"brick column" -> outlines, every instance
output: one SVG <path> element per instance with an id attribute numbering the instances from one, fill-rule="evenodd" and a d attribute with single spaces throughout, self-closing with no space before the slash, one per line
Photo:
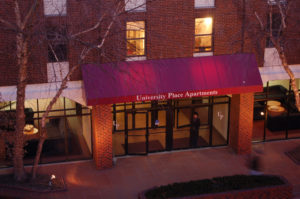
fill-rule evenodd
<path id="1" fill-rule="evenodd" d="M 5 161 L 6 155 L 5 143 L 5 139 L 2 137 L 0 137 L 0 163 L 4 161 Z"/>
<path id="2" fill-rule="evenodd" d="M 231 99 L 230 116 L 230 129 L 229 144 L 234 150 L 237 154 L 250 154 L 251 152 L 252 141 L 253 119 L 253 109 L 254 97 L 253 93 L 249 93 L 245 94 L 241 94 L 233 95 Z"/>
<path id="3" fill-rule="evenodd" d="M 112 143 L 112 113 L 111 106 L 109 105 L 96 105 L 98 106 L 93 106 L 92 112 L 92 116 L 93 138 L 93 158 L 95 162 L 97 169 L 111 168 L 113 165 Z"/>

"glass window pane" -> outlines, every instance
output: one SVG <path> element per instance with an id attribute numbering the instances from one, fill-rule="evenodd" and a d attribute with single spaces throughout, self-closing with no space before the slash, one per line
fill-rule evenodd
<path id="1" fill-rule="evenodd" d="M 266 136 L 266 140 L 283 139 L 286 137 L 286 130 L 288 122 L 287 117 L 287 113 L 285 108 L 283 107 L 277 107 L 267 105 L 267 117 Z"/>
<path id="2" fill-rule="evenodd" d="M 154 152 L 161 151 L 165 150 L 166 146 L 166 132 L 164 128 L 157 128 L 151 129 L 150 127 L 149 132 L 149 143 L 148 148 L 149 146 L 149 152 Z"/>
<path id="3" fill-rule="evenodd" d="M 127 22 L 126 26 L 127 34 L 127 39 L 131 39 L 144 38 L 145 36 L 145 25 L 144 21 L 138 21 L 134 22 Z"/>
<path id="4" fill-rule="evenodd" d="M 16 110 L 16 101 L 11 101 L 10 107 L 11 105 L 11 110 Z"/>
<path id="5" fill-rule="evenodd" d="M 203 34 L 212 34 L 212 27 L 213 21 L 211 17 L 206 17 L 208 18 L 196 18 L 195 21 L 195 33 L 196 35 Z"/>
<path id="6" fill-rule="evenodd" d="M 136 39 L 134 40 L 127 40 L 127 54 L 128 56 L 139 55 L 143 55 L 145 54 L 144 50 L 145 46 L 145 40 L 143 39 Z"/>
<path id="7" fill-rule="evenodd" d="M 37 118 L 38 115 L 33 113 L 37 111 L 37 100 L 35 99 L 31 99 L 33 100 L 25 100 L 25 112 L 24 110 L 26 119 L 26 124 L 33 124 L 34 122 L 34 118 Z"/>
<path id="8" fill-rule="evenodd" d="M 125 116 L 125 113 L 123 112 L 117 112 L 116 115 L 116 119 L 115 123 L 116 127 L 116 130 L 124 130 L 125 128 L 125 120 L 124 122 L 125 118 L 124 120 Z"/>
<path id="9" fill-rule="evenodd" d="M 46 139 L 44 144 L 43 149 L 41 156 L 41 162 L 44 163 L 52 162 L 57 161 L 62 161 L 66 160 L 66 154 L 67 150 L 66 148 L 67 146 L 65 140 L 66 142 L 66 135 L 67 137 L 66 131 L 65 124 L 65 118 L 61 117 L 60 118 L 56 118 L 48 119 L 46 121 L 47 139 Z"/>
<path id="10" fill-rule="evenodd" d="M 181 127 L 185 126 L 190 125 L 190 122 L 192 113 L 192 109 L 190 108 L 181 108 L 180 110 L 179 108 L 177 112 L 178 116 L 178 126 Z"/>
<path id="11" fill-rule="evenodd" d="M 266 116 L 265 107 L 266 102 L 264 101 L 255 101 L 254 103 L 253 120 L 253 127 L 252 140 L 255 141 L 263 141 L 264 137 L 265 119 Z"/>
<path id="12" fill-rule="evenodd" d="M 66 130 L 67 134 L 66 138 L 67 142 L 67 152 L 68 158 L 69 160 L 90 158 L 91 154 L 91 129 L 90 116 L 85 116 L 85 118 L 80 116 L 76 116 L 72 117 L 66 117 Z M 85 121 L 85 129 L 83 129 L 83 124 Z"/>
<path id="13" fill-rule="evenodd" d="M 196 52 L 200 52 L 211 51 L 212 50 L 211 45 L 212 47 L 212 36 L 210 35 L 206 36 L 195 36 L 195 50 Z"/>
<path id="14" fill-rule="evenodd" d="M 65 98 L 65 103 L 66 109 L 75 109 L 76 107 L 76 102 L 71 100 L 67 98 Z"/>
<path id="15" fill-rule="evenodd" d="M 86 107 L 83 107 L 82 110 L 82 114 L 86 114 L 90 113 L 90 109 Z"/>
<path id="16" fill-rule="evenodd" d="M 123 131 L 121 132 L 114 132 L 113 135 L 113 155 L 116 156 L 125 155 L 125 132 Z"/>
<path id="17" fill-rule="evenodd" d="M 53 98 L 50 98 L 46 99 L 38 99 L 39 112 L 40 111 L 45 111 L 47 107 L 52 99 Z M 64 108 L 64 99 L 62 98 L 58 98 L 55 104 L 53 105 L 52 110 L 63 110 Z"/>
<path id="18" fill-rule="evenodd" d="M 289 88 L 289 80 L 277 80 L 275 81 L 269 81 L 269 87 L 267 88 L 268 94 L 268 98 L 266 108 L 267 119 L 266 130 L 266 140 L 280 139 L 284 139 L 286 136 L 286 131 L 288 123 L 287 118 L 287 113 L 289 105 L 289 101 L 287 97 L 288 92 Z"/>
<path id="19" fill-rule="evenodd" d="M 126 2 L 125 9 L 126 11 L 130 11 L 134 12 L 139 11 L 146 11 L 146 0 L 127 0 Z"/>
<path id="20" fill-rule="evenodd" d="M 224 145 L 227 143 L 228 123 L 228 119 L 229 105 L 227 104 L 217 104 L 213 106 L 213 118 L 212 137 L 212 143 L 214 146 L 217 145 Z"/>
<path id="21" fill-rule="evenodd" d="M 216 96 L 215 98 L 214 96 L 214 101 L 215 103 L 222 102 L 228 102 L 229 101 L 229 97 L 227 96 Z"/>

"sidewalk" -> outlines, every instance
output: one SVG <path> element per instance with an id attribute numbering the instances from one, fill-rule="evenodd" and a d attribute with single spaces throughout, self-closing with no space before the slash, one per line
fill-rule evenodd
<path id="1" fill-rule="evenodd" d="M 9 191 L 0 189 L 0 195 L 12 195 L 18 198 L 31 198 L 29 199 L 39 198 L 90 199 L 94 198 L 101 199 L 135 199 L 140 191 L 156 186 L 176 182 L 230 175 L 237 174 L 248 174 L 248 170 L 245 165 L 245 156 L 240 156 L 233 153 L 229 147 L 223 147 L 221 148 L 214 148 L 164 153 L 153 154 L 146 156 L 119 158 L 115 167 L 107 170 L 97 171 L 92 161 L 74 163 L 47 165 L 41 167 L 39 172 L 52 173 L 58 175 L 63 175 L 68 187 L 68 191 L 59 193 L 43 194 L 31 193 L 13 190 Z M 253 144 L 253 148 L 264 148 L 263 158 L 264 172 L 268 174 L 283 175 L 294 187 L 294 192 L 300 199 L 300 165 L 296 165 L 292 160 L 287 157 L 284 153 L 300 145 L 300 140 L 281 141 Z"/>

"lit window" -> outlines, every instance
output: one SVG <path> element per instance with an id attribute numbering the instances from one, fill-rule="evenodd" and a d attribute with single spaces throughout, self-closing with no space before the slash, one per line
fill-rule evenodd
<path id="1" fill-rule="evenodd" d="M 134 22 L 127 22 L 126 27 L 127 50 L 127 56 L 140 56 L 145 55 L 145 22 L 143 21 L 136 21 Z"/>
<path id="2" fill-rule="evenodd" d="M 125 9 L 126 11 L 135 12 L 142 12 L 146 11 L 146 0 L 125 0 Z"/>
<path id="3" fill-rule="evenodd" d="M 195 0 L 195 8 L 201 8 L 214 7 L 215 5 L 215 0 Z"/>
<path id="4" fill-rule="evenodd" d="M 207 17 L 209 18 L 196 18 L 195 21 L 195 45 L 194 52 L 205 52 L 212 51 L 212 29 L 213 21 L 211 17 Z"/>
<path id="5" fill-rule="evenodd" d="M 44 0 L 44 15 L 49 16 L 63 16 L 67 14 L 66 3 L 67 0 Z"/>

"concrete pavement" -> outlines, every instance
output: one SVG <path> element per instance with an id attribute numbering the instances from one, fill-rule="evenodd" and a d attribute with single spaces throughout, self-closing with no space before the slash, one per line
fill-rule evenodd
<path id="1" fill-rule="evenodd" d="M 0 195 L 12 195 L 19 198 L 39 198 L 90 199 L 94 198 L 101 199 L 133 199 L 137 198 L 137 194 L 143 190 L 156 186 L 162 185 L 175 182 L 185 181 L 237 174 L 248 174 L 249 172 L 246 166 L 247 156 L 237 155 L 228 147 L 222 147 L 218 148 L 211 148 L 152 154 L 147 156 L 141 156 L 118 158 L 115 168 L 97 171 L 92 161 L 60 164 L 44 165 L 40 168 L 40 172 L 65 176 L 64 177 L 68 187 L 68 191 L 48 194 L 44 194 L 30 193 L 22 191 L 0 189 Z M 268 174 L 283 175 L 294 187 L 294 192 L 296 196 L 300 198 L 300 165 L 296 164 L 283 153 L 300 145 L 300 139 L 296 140 L 280 141 L 253 144 L 254 151 L 263 151 L 262 157 L 263 159 L 264 173 Z"/>

